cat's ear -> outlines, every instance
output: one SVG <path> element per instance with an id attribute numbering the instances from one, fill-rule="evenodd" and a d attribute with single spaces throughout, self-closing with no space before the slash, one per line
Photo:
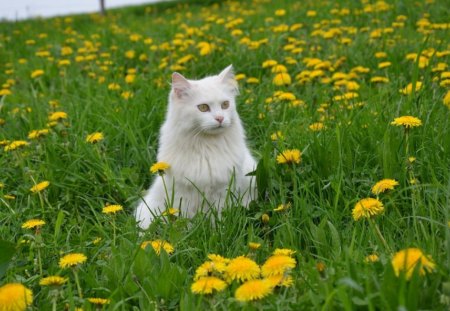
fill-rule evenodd
<path id="1" fill-rule="evenodd" d="M 220 81 L 225 84 L 233 95 L 237 95 L 239 92 L 238 88 L 238 84 L 235 78 L 234 70 L 233 65 L 230 65 L 224 69 L 218 76 Z"/>
<path id="2" fill-rule="evenodd" d="M 180 99 L 188 95 L 188 92 L 191 87 L 191 85 L 187 79 L 182 75 L 176 72 L 175 71 L 172 75 L 172 89 L 175 95 Z"/>

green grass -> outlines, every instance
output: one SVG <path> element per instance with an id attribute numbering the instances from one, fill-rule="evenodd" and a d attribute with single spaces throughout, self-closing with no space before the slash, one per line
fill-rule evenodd
<path id="1" fill-rule="evenodd" d="M 0 141 L 28 140 L 29 145 L 13 151 L 0 150 L 0 285 L 18 281 L 33 290 L 32 310 L 49 310 L 52 306 L 51 290 L 39 285 L 40 278 L 56 274 L 69 278 L 57 297 L 57 308 L 95 310 L 86 297 L 99 297 L 111 299 L 105 310 L 380 310 L 415 309 L 447 310 L 450 303 L 450 228 L 450 147 L 449 108 L 442 103 L 449 84 L 442 77 L 437 63 L 449 64 L 449 6 L 440 0 L 433 3 L 393 1 L 387 8 L 351 1 L 255 1 L 205 3 L 192 1 L 160 4 L 110 11 L 105 19 L 97 14 L 0 24 L 0 83 L 13 94 L 0 97 Z M 257 173 L 261 197 L 246 210 L 233 203 L 220 218 L 214 212 L 155 224 L 141 236 L 132 215 L 136 202 L 154 177 L 148 172 L 156 157 L 158 132 L 165 114 L 171 73 L 174 69 L 193 79 L 217 73 L 230 64 L 247 77 L 240 81 L 239 112 L 244 123 L 250 147 L 260 163 Z M 212 252 L 230 258 L 248 254 L 261 265 L 276 248 L 295 249 L 296 268 L 290 271 L 295 283 L 289 288 L 276 288 L 274 293 L 261 300 L 243 304 L 234 298 L 235 284 L 215 295 L 195 295 L 190 291 L 195 271 Z M 418 247 L 436 263 L 435 270 L 422 276 L 416 271 L 410 280 L 396 276 L 390 262 L 395 252 L 411 247 Z M 359 200 L 372 196 L 370 187 L 383 178 L 393 178 L 400 183 L 394 190 L 379 195 L 386 212 L 371 219 L 353 220 L 351 211 Z M 335 72 L 349 73 L 359 65 L 370 70 L 349 77 L 360 85 L 358 98 L 340 102 L 334 97 L 348 92 L 329 80 Z M 88 261 L 77 268 L 83 297 L 79 297 L 72 270 L 58 267 L 61 256 L 73 252 L 85 253 Z M 332 68 L 324 68 L 323 76 L 301 83 L 294 77 L 307 70 L 307 57 L 330 62 Z M 274 74 L 261 64 L 270 58 L 286 66 L 293 82 L 285 87 L 272 84 Z M 69 117 L 52 128 L 47 136 L 37 139 L 27 139 L 29 131 L 47 128 L 49 113 L 63 110 Z M 176 249 L 172 255 L 139 249 L 143 240 L 166 239 Z M 280 165 L 275 157 L 286 148 L 302 150 L 302 163 L 295 165 Z M 403 128 L 390 125 L 395 118 L 405 114 L 419 118 L 423 125 L 409 130 L 407 139 Z M 292 93 L 305 104 L 296 106 L 286 101 L 266 103 L 279 90 Z M 20 228 L 24 222 L 35 217 L 46 222 L 39 232 Z M 125 209 L 114 216 L 101 213 L 105 204 L 121 204 Z M 404 96 L 399 90 L 416 81 L 424 82 L 420 90 Z M 427 56 L 428 64 L 422 68 L 417 61 L 405 59 L 409 52 Z M 215 44 L 211 53 L 202 56 L 196 44 L 203 41 Z M 86 143 L 86 135 L 101 131 L 105 138 L 97 144 Z M 37 194 L 30 193 L 30 187 L 47 179 L 51 186 Z M 290 26 L 301 22 L 301 29 L 274 32 L 273 27 L 282 24 Z M 130 85 L 124 81 L 128 69 L 136 69 L 136 80 Z M 191 54 L 194 58 L 179 68 L 172 68 L 181 57 Z M 369 82 L 375 75 L 389 78 L 384 85 Z M 314 122 L 323 122 L 325 129 L 315 132 L 308 128 Z M 287 212 L 272 211 L 281 203 L 292 203 Z M 368 264 L 364 258 L 375 252 L 380 261 Z M 261 242 L 261 248 L 250 253 L 248 242 Z M 270 135 L 280 130 L 285 138 L 273 142 Z M 227 23 L 239 17 L 243 22 L 227 29 Z M 416 22 L 428 17 L 429 24 L 420 29 Z M 60 55 L 63 46 L 72 47 L 72 54 Z M 121 91 L 108 90 L 110 83 L 119 83 Z M 30 78 L 32 71 L 43 69 L 43 76 Z M 379 62 L 390 61 L 392 66 L 379 70 Z M 341 33 L 328 38 L 323 34 L 331 29 Z M 393 24 L 401 14 L 406 17 L 403 25 Z M 248 76 L 260 79 L 258 84 L 246 83 Z M 275 16 L 276 9 L 286 9 L 286 16 Z M 137 53 L 131 60 L 124 55 L 130 49 Z M 260 218 L 265 212 L 271 217 L 266 225 Z M 374 54 L 386 51 L 387 58 L 377 59 Z M 61 59 L 71 60 L 68 66 L 57 66 Z M 127 90 L 134 94 L 127 100 L 120 95 Z M 36 56 L 36 51 L 49 51 L 48 57 Z M 297 51 L 283 49 L 293 42 Z M 377 226 L 386 241 L 385 245 L 376 232 Z M 137 42 L 129 38 L 133 33 L 141 36 Z M 245 44 L 245 37 L 260 44 Z M 243 30 L 241 35 L 230 34 L 235 29 Z M 384 34 L 371 38 L 378 28 Z M 53 100 L 60 102 L 57 108 L 48 103 Z M 326 266 L 322 272 L 317 269 L 317 264 Z M 417 159 L 408 165 L 408 156 Z M 347 45 L 341 38 L 352 39 Z M 307 16 L 312 9 L 317 16 Z M 80 62 L 77 56 L 89 57 Z"/>

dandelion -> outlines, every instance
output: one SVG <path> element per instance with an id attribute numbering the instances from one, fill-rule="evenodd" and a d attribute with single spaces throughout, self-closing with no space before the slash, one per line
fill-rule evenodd
<path id="1" fill-rule="evenodd" d="M 272 254 L 273 255 L 277 255 L 292 256 L 297 252 L 294 250 L 289 249 L 285 248 L 276 248 Z"/>
<path id="2" fill-rule="evenodd" d="M 107 214 L 114 214 L 118 212 L 123 210 L 123 207 L 120 205 L 107 205 L 102 209 L 102 213 Z"/>
<path id="3" fill-rule="evenodd" d="M 274 78 L 273 79 L 273 84 L 277 86 L 280 86 L 287 85 L 291 84 L 291 78 L 289 74 L 285 72 L 281 72 L 277 74 L 276 74 Z"/>
<path id="4" fill-rule="evenodd" d="M 55 287 L 60 286 L 66 283 L 68 279 L 58 276 L 49 276 L 44 278 L 43 278 L 39 281 L 39 285 L 44 286 L 53 286 Z"/>
<path id="5" fill-rule="evenodd" d="M 260 273 L 260 268 L 258 264 L 249 258 L 244 256 L 240 256 L 229 261 L 227 268 L 225 271 L 226 278 L 230 281 L 235 280 L 242 281 L 251 280 L 259 277 Z"/>
<path id="6" fill-rule="evenodd" d="M 311 123 L 313 124 L 309 125 L 309 129 L 314 132 L 323 131 L 321 130 L 325 129 L 325 125 L 321 122 L 317 122 L 315 123 Z"/>
<path id="7" fill-rule="evenodd" d="M 262 220 L 263 224 L 265 224 L 269 223 L 270 219 L 270 216 L 268 214 L 264 213 L 261 217 L 261 222 Z"/>
<path id="8" fill-rule="evenodd" d="M 261 246 L 261 244 L 259 243 L 253 242 L 249 242 L 248 244 L 249 248 L 253 251 L 258 250 Z"/>
<path id="9" fill-rule="evenodd" d="M 272 293 L 273 287 L 270 281 L 266 280 L 257 279 L 248 281 L 236 289 L 235 294 L 235 298 L 239 301 L 244 302 L 251 301 L 264 298 L 265 297 Z"/>
<path id="10" fill-rule="evenodd" d="M 159 240 L 147 241 L 143 241 L 145 242 L 141 243 L 141 248 L 145 250 L 148 245 L 151 245 L 156 254 L 160 254 L 162 248 L 168 254 L 172 254 L 174 251 L 174 249 L 172 245 L 166 241 L 161 240 L 157 239 Z"/>
<path id="11" fill-rule="evenodd" d="M 104 139 L 104 137 L 103 133 L 99 132 L 95 132 L 86 136 L 86 142 L 94 144 Z"/>
<path id="12" fill-rule="evenodd" d="M 214 272 L 223 273 L 226 269 L 226 263 L 217 261 L 206 261 L 196 269 L 194 277 L 194 280 L 198 280 L 199 278 L 208 276 L 212 274 Z"/>
<path id="13" fill-rule="evenodd" d="M 447 91 L 447 92 L 443 99 L 443 104 L 446 106 L 450 109 L 450 91 Z"/>
<path id="14" fill-rule="evenodd" d="M 108 299 L 92 297 L 91 298 L 87 298 L 88 301 L 93 304 L 99 306 L 103 306 L 109 304 L 110 304 L 110 300 Z"/>
<path id="15" fill-rule="evenodd" d="M 299 164 L 301 161 L 301 151 L 297 149 L 292 149 L 290 150 L 286 150 L 279 154 L 276 159 L 278 164 L 289 164 L 294 163 Z"/>
<path id="16" fill-rule="evenodd" d="M 21 140 L 19 140 L 11 142 L 4 147 L 4 150 L 5 152 L 15 150 L 25 146 L 29 145 L 29 143 L 25 141 Z"/>
<path id="17" fill-rule="evenodd" d="M 294 268 L 296 265 L 296 260 L 293 258 L 289 256 L 285 255 L 274 255 L 270 257 L 269 257 L 264 264 L 263 264 L 261 268 L 262 276 L 264 277 L 268 277 L 276 275 L 282 275 L 287 271 Z"/>
<path id="18" fill-rule="evenodd" d="M 165 172 L 166 170 L 170 168 L 170 165 L 168 163 L 164 162 L 158 162 L 154 164 L 153 164 L 150 169 L 150 172 L 154 174 L 157 173 L 161 174 Z"/>
<path id="19" fill-rule="evenodd" d="M 357 202 L 352 212 L 353 217 L 356 222 L 362 218 L 368 218 L 381 214 L 384 210 L 383 204 L 379 200 L 372 198 L 366 198 Z"/>
<path id="20" fill-rule="evenodd" d="M 272 287 L 281 286 L 288 287 L 292 286 L 293 282 L 294 282 L 292 276 L 283 274 L 281 275 L 273 275 L 266 278 L 266 280 L 270 283 Z"/>
<path id="21" fill-rule="evenodd" d="M 38 70 L 36 70 L 31 73 L 30 77 L 33 78 L 33 79 L 41 76 L 44 75 L 44 71 L 40 69 Z"/>
<path id="22" fill-rule="evenodd" d="M 369 263 L 378 262 L 379 260 L 379 256 L 376 254 L 371 254 L 367 256 L 366 256 L 364 261 L 367 263 Z"/>
<path id="23" fill-rule="evenodd" d="M 50 184 L 50 182 L 48 181 L 44 181 L 37 184 L 30 188 L 30 191 L 33 193 L 38 193 L 42 191 L 47 188 Z"/>
<path id="24" fill-rule="evenodd" d="M 276 208 L 272 211 L 277 212 L 285 211 L 291 208 L 291 203 L 286 203 L 288 204 L 281 204 Z"/>
<path id="25" fill-rule="evenodd" d="M 163 216 L 167 216 L 171 217 L 175 216 L 179 214 L 179 209 L 173 208 L 169 208 L 163 212 L 162 215 Z"/>
<path id="26" fill-rule="evenodd" d="M 32 229 L 38 227 L 40 227 L 46 224 L 47 223 L 43 220 L 37 219 L 32 219 L 30 220 L 29 220 L 24 223 L 23 223 L 21 227 L 24 229 Z"/>
<path id="27" fill-rule="evenodd" d="M 67 119 L 67 113 L 60 111 L 56 112 L 54 112 L 50 115 L 48 119 L 50 122 L 55 121 L 60 121 L 64 119 Z"/>
<path id="28" fill-rule="evenodd" d="M 29 131 L 28 138 L 31 139 L 35 139 L 48 135 L 49 131 L 49 129 L 44 129 L 40 130 L 34 130 L 30 132 Z"/>
<path id="29" fill-rule="evenodd" d="M 267 68 L 272 67 L 278 64 L 278 62 L 274 60 L 270 60 L 272 59 L 268 60 L 267 60 L 262 63 L 262 68 Z"/>
<path id="30" fill-rule="evenodd" d="M 226 282 L 217 277 L 212 276 L 208 276 L 206 277 L 202 277 L 195 281 L 191 286 L 191 291 L 195 294 L 209 294 L 213 293 L 213 291 L 219 292 L 224 290 L 227 286 Z"/>
<path id="31" fill-rule="evenodd" d="M 422 121 L 419 119 L 415 117 L 411 116 L 404 116 L 396 118 L 391 123 L 391 125 L 398 126 L 403 126 L 406 128 L 418 127 L 422 125 Z"/>
<path id="32" fill-rule="evenodd" d="M 405 88 L 399 90 L 400 93 L 405 95 L 409 95 L 410 94 L 413 92 L 413 83 L 409 83 Z M 415 84 L 415 88 L 414 90 L 415 92 L 419 91 L 422 87 L 423 83 L 419 81 L 418 80 Z"/>
<path id="33" fill-rule="evenodd" d="M 435 263 L 426 255 L 418 248 L 407 248 L 396 253 L 392 259 L 391 263 L 393 267 L 395 273 L 398 277 L 402 273 L 404 273 L 406 279 L 408 280 L 411 278 L 414 271 L 417 265 L 419 265 L 419 275 L 425 275 L 425 273 L 433 271 L 435 267 Z"/>
<path id="34" fill-rule="evenodd" d="M 389 81 L 390 80 L 386 77 L 377 76 L 373 77 L 370 80 L 371 83 L 388 83 Z"/>
<path id="35" fill-rule="evenodd" d="M 395 186 L 399 185 L 399 184 L 396 180 L 392 179 L 384 179 L 382 180 L 381 180 L 374 185 L 371 190 L 373 194 L 378 195 L 383 192 L 394 189 Z"/>
<path id="36" fill-rule="evenodd" d="M 33 300 L 33 295 L 31 290 L 26 287 L 22 284 L 18 283 L 8 283 L 0 287 L 0 311 L 22 311 L 32 304 Z"/>
<path id="37" fill-rule="evenodd" d="M 228 264 L 230 261 L 231 260 L 220 255 L 214 254 L 210 254 L 206 257 L 212 261 L 216 263 L 219 263 Z"/>
<path id="38" fill-rule="evenodd" d="M 70 253 L 60 258 L 59 263 L 59 267 L 62 268 L 74 267 L 84 263 L 87 259 L 87 258 L 84 254 L 80 253 Z"/>

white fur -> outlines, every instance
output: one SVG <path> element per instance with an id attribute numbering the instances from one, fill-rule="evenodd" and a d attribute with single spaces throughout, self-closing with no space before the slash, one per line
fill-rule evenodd
<path id="1" fill-rule="evenodd" d="M 236 109 L 235 97 L 238 93 L 237 83 L 234 76 L 231 64 L 218 75 L 209 77 L 199 80 L 188 80 L 178 73 L 174 73 L 172 77 L 172 89 L 169 96 L 169 103 L 165 121 L 160 131 L 159 146 L 157 161 L 169 163 L 170 167 L 165 173 L 164 178 L 169 198 L 174 195 L 173 207 L 168 204 L 162 178 L 158 176 L 137 208 L 135 216 L 141 228 L 146 229 L 154 218 L 169 207 L 179 208 L 184 215 L 191 217 L 199 210 L 208 209 L 210 205 L 220 210 L 224 207 L 228 191 L 242 198 L 242 204 L 247 205 L 255 193 L 255 181 L 250 177 L 245 175 L 253 171 L 256 165 L 254 160 L 246 144 L 244 130 Z M 211 109 L 207 112 L 202 112 L 197 108 L 201 104 L 208 104 Z M 222 109 L 221 104 L 225 101 L 229 101 L 229 109 Z M 221 123 L 216 119 L 223 119 Z"/>

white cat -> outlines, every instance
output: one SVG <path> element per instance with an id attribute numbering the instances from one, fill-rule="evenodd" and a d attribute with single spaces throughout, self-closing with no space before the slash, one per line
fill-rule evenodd
<path id="1" fill-rule="evenodd" d="M 212 205 L 220 211 L 224 206 L 228 191 L 243 199 L 241 204 L 246 205 L 254 198 L 256 188 L 254 178 L 245 175 L 255 170 L 256 164 L 246 144 L 244 130 L 237 112 L 235 98 L 238 94 L 238 87 L 233 71 L 232 64 L 222 71 L 219 75 L 207 77 L 200 80 L 188 80 L 178 73 L 172 73 L 172 87 L 169 97 L 169 103 L 165 121 L 160 131 L 159 146 L 157 158 L 158 162 L 167 162 L 171 167 L 166 170 L 163 178 L 166 185 L 169 198 L 174 196 L 173 206 L 169 206 L 161 175 L 157 177 L 145 196 L 138 206 L 135 215 L 140 227 L 144 229 L 148 228 L 155 216 L 159 215 L 169 207 L 179 208 L 182 214 L 191 217 L 199 210 L 206 210 Z"/>

